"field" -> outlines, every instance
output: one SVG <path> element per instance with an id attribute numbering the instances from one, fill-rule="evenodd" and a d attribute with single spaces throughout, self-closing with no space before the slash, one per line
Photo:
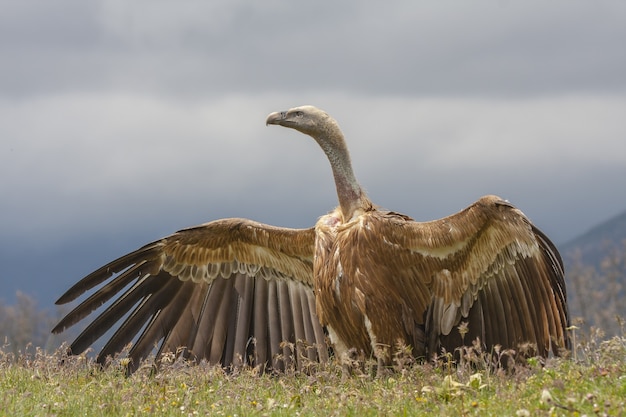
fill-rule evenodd
<path id="1" fill-rule="evenodd" d="M 307 374 L 293 370 L 281 375 L 258 375 L 252 368 L 231 373 L 205 364 L 191 365 L 179 360 L 166 361 L 156 374 L 148 363 L 130 377 L 124 376 L 124 357 L 116 358 L 102 371 L 85 355 L 66 359 L 60 350 L 49 355 L 37 349 L 17 355 L 0 350 L 0 416 L 66 416 L 149 415 L 182 416 L 211 415 L 235 416 L 254 415 L 378 415 L 541 416 L 626 415 L 626 336 L 602 341 L 599 336 L 576 342 L 577 348 L 570 358 L 550 358 L 545 363 L 535 358 L 508 371 L 493 369 L 482 356 L 471 353 L 464 355 L 464 361 L 455 367 L 439 363 L 413 364 L 399 359 L 395 370 L 376 376 L 371 363 L 347 378 L 334 362 Z"/>

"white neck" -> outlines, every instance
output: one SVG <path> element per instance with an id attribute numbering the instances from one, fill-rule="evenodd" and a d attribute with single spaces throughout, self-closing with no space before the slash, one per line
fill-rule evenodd
<path id="1" fill-rule="evenodd" d="M 342 133 L 337 124 L 334 122 L 326 124 L 324 129 L 312 136 L 324 151 L 330 163 L 334 177 L 339 202 L 343 216 L 343 221 L 348 222 L 359 209 L 369 209 L 372 205 L 370 201 L 356 179 L 353 170 L 348 150 Z"/>

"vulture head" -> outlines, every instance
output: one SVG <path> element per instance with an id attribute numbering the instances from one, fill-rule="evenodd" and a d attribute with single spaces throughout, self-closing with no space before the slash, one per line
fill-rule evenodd
<path id="1" fill-rule="evenodd" d="M 266 125 L 278 125 L 294 129 L 313 137 L 319 141 L 320 137 L 328 139 L 343 137 L 336 121 L 325 112 L 311 105 L 304 105 L 284 111 L 271 113 L 267 118 Z"/>

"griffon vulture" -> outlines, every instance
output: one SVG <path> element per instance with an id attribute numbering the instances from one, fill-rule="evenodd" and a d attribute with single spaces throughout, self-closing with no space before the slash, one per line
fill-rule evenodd
<path id="1" fill-rule="evenodd" d="M 157 346 L 158 353 L 181 352 L 188 357 L 226 366 L 247 365 L 282 369 L 289 364 L 299 366 L 305 361 L 323 362 L 328 359 L 327 339 L 341 361 L 354 352 L 378 358 L 379 363 L 389 364 L 396 346 L 409 346 L 416 357 L 428 357 L 478 340 L 487 351 L 495 346 L 516 349 L 521 343 L 535 347 L 534 353 L 545 356 L 570 347 L 567 334 L 568 317 L 562 260 L 554 244 L 511 204 L 495 196 L 486 196 L 454 215 L 430 222 L 417 222 L 405 215 L 379 209 L 373 204 L 355 178 L 344 137 L 335 119 L 312 105 L 270 114 L 265 123 L 292 128 L 314 138 L 327 156 L 333 173 L 340 206 L 320 218 L 312 229 L 290 229 L 271 226 L 244 219 L 224 219 L 185 229 L 149 244 L 110 263 L 86 276 L 60 297 L 56 304 L 66 304 L 91 289 L 93 293 L 62 319 L 52 331 L 59 334 L 108 302 L 105 308 L 70 345 L 70 352 L 78 355 L 123 319 L 96 359 L 101 363 L 130 343 L 130 372 Z M 466 322 L 468 334 L 462 335 L 457 327 Z"/>

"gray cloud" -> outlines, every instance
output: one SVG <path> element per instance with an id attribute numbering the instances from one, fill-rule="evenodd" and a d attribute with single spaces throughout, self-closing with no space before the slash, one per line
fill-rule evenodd
<path id="1" fill-rule="evenodd" d="M 281 91 L 341 91 L 353 94 L 431 95 L 522 96 L 575 92 L 624 92 L 626 61 L 621 40 L 626 36 L 623 18 L 626 6 L 618 2 L 557 1 L 548 3 L 535 1 L 521 2 L 488 1 L 465 3 L 388 2 L 384 5 L 359 2 L 317 2 L 302 4 L 283 2 L 128 2 L 107 1 L 95 3 L 67 1 L 65 6 L 32 1 L 3 13 L 3 48 L 12 63 L 5 70 L 1 89 L 16 94 L 73 89 L 118 89 L 157 94 L 201 96 L 239 92 L 245 94 Z"/>

